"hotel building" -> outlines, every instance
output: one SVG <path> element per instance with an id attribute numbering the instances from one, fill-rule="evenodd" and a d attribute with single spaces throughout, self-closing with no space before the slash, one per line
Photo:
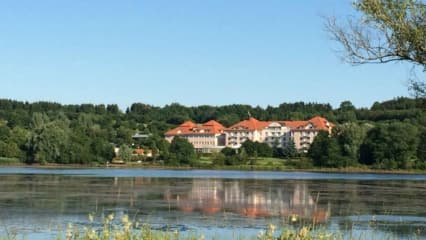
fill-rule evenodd
<path id="1" fill-rule="evenodd" d="M 324 118 L 318 116 L 305 121 L 261 121 L 251 117 L 227 128 L 216 121 L 212 120 L 203 124 L 196 124 L 189 121 L 185 122 L 176 128 L 165 133 L 166 140 L 170 142 L 177 136 L 185 138 L 191 143 L 197 151 L 207 153 L 220 151 L 224 146 L 235 148 L 239 148 L 245 141 L 250 140 L 254 142 L 259 142 L 266 143 L 272 147 L 286 147 L 292 140 L 297 150 L 307 152 L 314 139 L 320 131 L 326 131 L 330 133 L 334 125 Z"/>
<path id="2" fill-rule="evenodd" d="M 181 137 L 187 139 L 194 147 L 197 152 L 208 153 L 217 152 L 224 148 L 226 144 L 226 138 L 224 132 L 225 127 L 219 123 L 213 120 L 212 120 L 202 124 L 197 124 L 190 121 L 187 121 L 175 128 L 165 133 L 165 137 L 168 142 L 172 142 L 175 137 Z"/>

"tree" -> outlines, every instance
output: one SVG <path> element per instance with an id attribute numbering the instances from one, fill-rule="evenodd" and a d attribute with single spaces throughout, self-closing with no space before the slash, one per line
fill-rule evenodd
<path id="1" fill-rule="evenodd" d="M 237 154 L 235 149 L 228 147 L 226 147 L 222 149 L 221 152 L 223 154 L 228 157 L 229 156 L 235 156 Z"/>
<path id="2" fill-rule="evenodd" d="M 266 143 L 264 143 L 254 142 L 250 140 L 247 140 L 242 144 L 241 149 L 244 149 L 248 156 L 251 157 L 257 158 L 258 157 L 270 157 L 273 155 L 273 151 L 271 147 Z"/>
<path id="3" fill-rule="evenodd" d="M 212 159 L 212 164 L 218 166 L 223 166 L 225 163 L 225 161 L 227 157 L 221 152 L 216 152 L 218 153 L 212 153 L 211 157 Z"/>
<path id="4" fill-rule="evenodd" d="M 368 132 L 365 140 L 360 149 L 360 162 L 369 165 L 373 165 L 379 168 L 390 169 L 402 168 L 405 169 L 413 167 L 417 157 L 418 135 L 417 127 L 409 123 L 395 122 L 390 122 L 392 123 L 381 124 L 372 129 Z"/>
<path id="5" fill-rule="evenodd" d="M 221 123 L 225 126 L 230 126 L 240 121 L 240 120 L 239 116 L 235 113 L 226 113 L 222 115 L 220 115 L 217 119 L 217 121 Z"/>
<path id="6" fill-rule="evenodd" d="M 96 161 L 100 163 L 104 163 L 108 161 L 111 161 L 115 155 L 113 145 L 105 141 L 105 139 L 99 138 L 95 138 L 91 141 L 90 146 L 90 151 L 94 156 Z"/>
<path id="7" fill-rule="evenodd" d="M 284 151 L 282 147 L 279 147 L 275 145 L 272 148 L 272 152 L 273 152 L 272 156 L 276 158 L 284 158 L 286 157 Z"/>
<path id="8" fill-rule="evenodd" d="M 273 151 L 271 147 L 266 143 L 256 143 L 257 147 L 257 152 L 258 156 L 263 157 L 272 157 L 273 153 Z"/>
<path id="9" fill-rule="evenodd" d="M 195 150 L 192 144 L 188 142 L 188 140 L 184 138 L 176 137 L 174 137 L 170 145 L 169 154 L 170 154 L 169 159 L 169 163 L 174 164 L 192 164 L 194 161 L 196 157 Z"/>
<path id="10" fill-rule="evenodd" d="M 357 120 L 356 117 L 356 112 L 355 114 L 356 109 L 350 101 L 345 101 L 341 102 L 340 106 L 337 110 L 337 121 L 342 123 L 343 122 L 353 122 Z"/>
<path id="11" fill-rule="evenodd" d="M 15 158 L 20 158 L 21 156 L 21 152 L 16 143 L 12 142 L 6 143 L 0 140 L 0 157 Z"/>
<path id="12" fill-rule="evenodd" d="M 27 144 L 28 152 L 30 158 L 30 162 L 47 163 L 68 163 L 66 160 L 66 150 L 69 144 L 70 129 L 69 128 L 69 120 L 61 113 L 55 121 L 50 121 L 48 116 L 46 114 L 34 113 L 31 125 L 34 128 Z"/>
<path id="13" fill-rule="evenodd" d="M 373 127 L 369 124 L 362 124 L 362 125 L 352 122 L 341 124 L 335 127 L 332 134 L 334 138 L 336 138 L 340 148 L 343 157 L 345 158 L 347 166 L 355 165 L 358 161 L 360 157 L 360 147 L 364 141 L 367 134 L 368 130 Z"/>
<path id="14" fill-rule="evenodd" d="M 11 135 L 9 127 L 5 126 L 0 126 L 0 140 L 6 141 L 10 136 Z"/>
<path id="15" fill-rule="evenodd" d="M 294 141 L 290 140 L 282 149 L 283 155 L 285 158 L 293 158 L 297 156 L 297 149 L 296 149 Z"/>
<path id="16" fill-rule="evenodd" d="M 398 61 L 411 63 L 415 66 L 421 66 L 426 72 L 426 4 L 421 0 L 359 0 L 354 2 L 354 6 L 357 11 L 361 13 L 361 17 L 348 19 L 347 24 L 339 24 L 335 17 L 328 18 L 326 22 L 326 28 L 333 40 L 340 44 L 343 49 L 343 59 L 347 62 L 356 65 L 368 63 L 385 63 Z M 415 91 L 416 95 L 426 96 L 426 84 L 414 79 L 411 83 L 411 90 Z"/>
<path id="17" fill-rule="evenodd" d="M 126 162 L 128 162 L 130 161 L 132 157 L 132 153 L 133 153 L 131 148 L 127 145 L 126 144 L 122 144 L 119 149 L 119 155 L 120 159 Z"/>
<path id="18" fill-rule="evenodd" d="M 420 135 L 419 142 L 419 144 L 417 148 L 417 155 L 420 167 L 422 167 L 424 170 L 426 167 L 426 130 L 423 130 Z"/>
<path id="19" fill-rule="evenodd" d="M 344 163 L 341 156 L 338 143 L 336 139 L 330 137 L 328 132 L 324 131 L 320 131 L 315 138 L 308 151 L 308 155 L 313 161 L 314 165 L 318 166 L 327 167 L 343 167 Z"/>
<path id="20" fill-rule="evenodd" d="M 241 146 L 241 149 L 244 149 L 246 153 L 249 157 L 253 157 L 253 156 L 257 155 L 257 148 L 255 142 L 254 142 L 250 140 L 247 140 L 243 142 Z"/>

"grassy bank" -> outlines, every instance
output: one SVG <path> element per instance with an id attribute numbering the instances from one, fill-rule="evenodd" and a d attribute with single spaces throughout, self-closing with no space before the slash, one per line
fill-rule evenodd
<path id="1" fill-rule="evenodd" d="M 20 165 L 18 166 L 25 165 L 17 158 L 12 158 L 0 157 L 0 165 L 8 165 L 6 166 L 15 165 Z"/>

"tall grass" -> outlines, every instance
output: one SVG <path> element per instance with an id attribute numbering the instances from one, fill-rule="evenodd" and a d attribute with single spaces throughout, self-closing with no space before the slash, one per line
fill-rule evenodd
<path id="1" fill-rule="evenodd" d="M 221 238 L 221 236 L 206 236 L 202 233 L 193 232 L 185 233 L 180 233 L 179 231 L 170 229 L 162 230 L 157 230 L 148 224 L 142 224 L 131 220 L 127 215 L 123 215 L 121 219 L 115 219 L 114 215 L 110 214 L 102 219 L 102 225 L 93 224 L 94 218 L 94 214 L 89 214 L 89 218 L 90 224 L 78 228 L 70 223 L 64 231 L 60 231 L 56 237 L 51 240 L 199 240 L 212 239 L 217 240 L 221 239 L 240 240 L 329 240 L 361 240 L 380 239 L 387 240 L 400 239 L 392 235 L 377 235 L 373 232 L 368 234 L 362 235 L 345 234 L 324 229 L 315 225 L 307 225 L 298 227 L 292 226 L 277 231 L 277 226 L 270 224 L 263 230 L 259 231 L 257 235 L 253 236 L 246 236 L 242 235 L 229 238 Z M 9 233 L 6 228 L 5 236 L 0 236 L 0 240 L 10 240 L 31 239 L 24 237 L 20 237 L 15 233 Z M 420 239 L 422 237 L 413 233 L 412 239 Z"/>

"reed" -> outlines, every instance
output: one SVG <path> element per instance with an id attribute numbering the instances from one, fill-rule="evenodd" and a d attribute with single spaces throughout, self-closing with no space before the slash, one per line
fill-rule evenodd
<path id="1" fill-rule="evenodd" d="M 214 240 L 225 239 L 220 236 L 210 236 L 206 237 L 203 233 L 193 232 L 188 232 L 182 233 L 176 230 L 168 229 L 157 230 L 150 225 L 131 220 L 128 215 L 124 215 L 119 219 L 115 219 L 114 214 L 110 214 L 102 219 L 101 226 L 93 224 L 95 216 L 90 213 L 88 217 L 90 223 L 85 226 L 75 226 L 69 223 L 65 230 L 59 232 L 57 236 L 51 240 L 205 240 L 210 239 Z M 388 240 L 399 239 L 398 237 L 392 236 L 378 236 L 373 233 L 362 235 L 349 235 L 337 232 L 333 232 L 327 229 L 311 224 L 303 225 L 298 227 L 289 225 L 285 228 L 278 230 L 275 225 L 270 224 L 263 230 L 259 231 L 256 236 L 235 235 L 231 239 L 225 238 L 231 240 L 371 240 L 369 239 Z M 31 239 L 6 231 L 4 236 L 0 236 L 0 240 L 10 240 Z M 413 233 L 412 239 L 420 239 L 422 237 Z"/>

